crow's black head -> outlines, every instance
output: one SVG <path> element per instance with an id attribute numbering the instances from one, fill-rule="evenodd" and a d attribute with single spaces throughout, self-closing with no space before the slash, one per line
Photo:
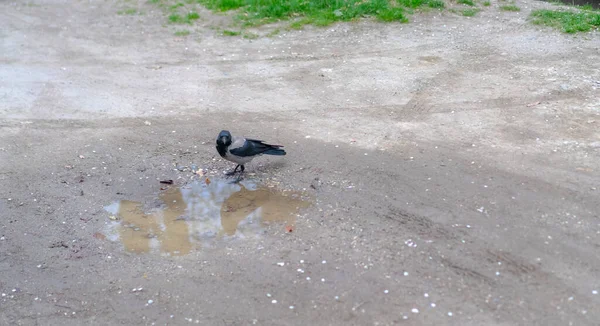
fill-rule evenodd
<path id="1" fill-rule="evenodd" d="M 222 130 L 219 134 L 216 140 L 216 148 L 221 157 L 225 157 L 227 152 L 227 148 L 232 144 L 232 138 L 230 132 L 226 130 Z"/>
<path id="2" fill-rule="evenodd" d="M 230 132 L 226 130 L 222 130 L 219 134 L 216 141 L 217 146 L 223 146 L 227 147 L 227 146 L 231 145 L 232 141 L 232 137 Z"/>

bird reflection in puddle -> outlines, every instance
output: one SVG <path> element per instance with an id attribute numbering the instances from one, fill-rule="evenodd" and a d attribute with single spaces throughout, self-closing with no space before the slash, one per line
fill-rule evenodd
<path id="1" fill-rule="evenodd" d="M 107 239 L 121 242 L 127 251 L 135 253 L 159 252 L 165 255 L 175 256 L 189 254 L 195 247 L 210 246 L 214 239 L 259 237 L 264 234 L 266 225 L 279 222 L 288 232 L 294 228 L 295 218 L 300 209 L 308 207 L 310 203 L 302 198 L 303 194 L 299 192 L 284 192 L 246 182 L 234 184 L 224 181 L 214 180 L 210 182 L 196 182 L 180 187 L 174 187 L 160 193 L 159 198 L 162 206 L 145 212 L 140 202 L 121 200 L 105 207 L 106 211 L 114 215 L 114 220 L 109 223 L 105 232 Z"/>

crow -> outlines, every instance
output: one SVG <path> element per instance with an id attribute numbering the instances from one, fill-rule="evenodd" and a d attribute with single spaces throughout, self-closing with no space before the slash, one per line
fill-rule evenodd
<path id="1" fill-rule="evenodd" d="M 216 140 L 216 149 L 221 157 L 229 161 L 236 163 L 237 165 L 233 171 L 225 173 L 227 175 L 233 175 L 241 167 L 241 173 L 243 173 L 245 169 L 244 165 L 248 163 L 254 158 L 263 154 L 281 156 L 286 155 L 285 150 L 281 149 L 284 146 L 267 144 L 260 140 L 246 138 L 242 137 L 232 136 L 230 132 L 226 130 L 222 130 L 219 134 Z"/>

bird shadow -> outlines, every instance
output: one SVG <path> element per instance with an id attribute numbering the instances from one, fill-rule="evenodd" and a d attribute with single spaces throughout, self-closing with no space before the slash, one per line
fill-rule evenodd
<path id="1" fill-rule="evenodd" d="M 281 169 L 286 166 L 286 162 L 282 160 L 283 161 L 271 161 L 263 163 L 261 163 L 255 166 L 254 171 L 249 171 L 252 172 L 261 172 L 259 173 L 266 172 L 270 172 L 277 171 Z"/>

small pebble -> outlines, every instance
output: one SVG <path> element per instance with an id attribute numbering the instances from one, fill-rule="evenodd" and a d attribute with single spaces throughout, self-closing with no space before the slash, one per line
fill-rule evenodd
<path id="1" fill-rule="evenodd" d="M 429 297 L 429 294 L 428 293 L 424 293 L 424 297 L 427 297 L 425 298 Z"/>
<path id="2" fill-rule="evenodd" d="M 385 291 L 384 289 L 384 293 L 387 294 L 390 292 L 386 289 Z"/>
<path id="3" fill-rule="evenodd" d="M 417 308 L 414 308 L 411 310 L 413 314 L 414 312 L 415 314 L 420 312 L 419 311 Z"/>
<path id="4" fill-rule="evenodd" d="M 272 300 L 272 303 L 275 304 L 277 303 L 277 300 Z"/>
<path id="5" fill-rule="evenodd" d="M 598 293 L 598 291 L 596 290 L 594 290 L 593 289 L 592 294 L 597 295 Z"/>
<path id="6" fill-rule="evenodd" d="M 278 266 L 282 266 L 282 267 L 286 264 L 283 262 L 278 262 L 277 264 Z"/>
<path id="7" fill-rule="evenodd" d="M 402 318 L 405 320 L 409 319 L 408 318 L 408 316 L 404 315 Z"/>
<path id="8" fill-rule="evenodd" d="M 453 313 L 452 312 L 448 312 L 448 316 L 452 317 L 453 315 Z"/>
<path id="9" fill-rule="evenodd" d="M 404 274 L 404 276 L 408 276 L 409 274 L 409 273 L 405 271 Z"/>
<path id="10" fill-rule="evenodd" d="M 323 259 L 322 264 L 326 264 L 326 260 L 324 260 Z"/>
<path id="11" fill-rule="evenodd" d="M 306 280 L 309 281 L 312 279 L 310 277 L 306 277 Z"/>
<path id="12" fill-rule="evenodd" d="M 289 306 L 290 311 L 291 310 L 295 309 L 294 308 L 293 304 L 292 306 Z"/>
<path id="13" fill-rule="evenodd" d="M 266 294 L 267 297 L 270 297 L 273 296 L 269 293 Z"/>
<path id="14" fill-rule="evenodd" d="M 431 303 L 430 305 L 433 309 L 434 307 L 435 309 L 436 305 L 435 303 Z"/>
<path id="15" fill-rule="evenodd" d="M 335 296 L 335 300 L 339 300 L 339 296 Z"/>
<path id="16" fill-rule="evenodd" d="M 304 260 L 300 260 L 300 263 L 304 263 Z"/>
<path id="17" fill-rule="evenodd" d="M 323 278 L 322 277 L 321 282 L 325 282 L 325 279 Z"/>
<path id="18" fill-rule="evenodd" d="M 304 270 L 302 269 L 297 269 L 297 272 L 302 273 L 304 273 Z"/>
<path id="19" fill-rule="evenodd" d="M 148 302 L 147 300 L 148 304 L 152 304 L 153 302 L 153 300 L 148 300 Z"/>

